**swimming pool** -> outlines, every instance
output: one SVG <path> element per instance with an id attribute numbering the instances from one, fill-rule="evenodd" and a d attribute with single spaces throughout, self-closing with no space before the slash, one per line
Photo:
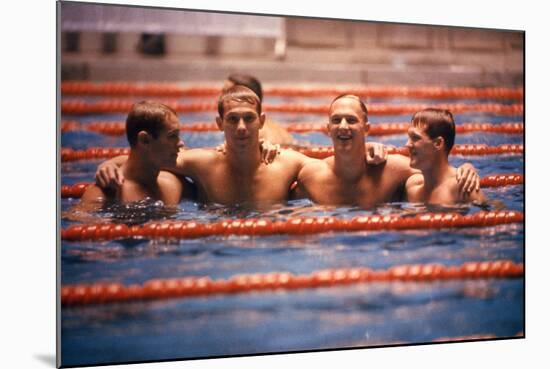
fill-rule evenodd
<path id="1" fill-rule="evenodd" d="M 77 365 L 202 357 L 433 342 L 448 340 L 524 336 L 524 280 L 499 278 L 421 282 L 389 281 L 292 290 L 282 289 L 234 294 L 225 294 L 81 306 L 64 306 L 61 313 L 62 365 Z M 126 239 L 110 241 L 63 241 L 61 247 L 61 285 L 103 282 L 118 282 L 124 285 L 141 284 L 148 280 L 192 276 L 208 276 L 212 279 L 227 279 L 239 274 L 281 272 L 306 274 L 325 269 L 356 268 L 388 269 L 396 265 L 438 263 L 449 267 L 472 261 L 510 260 L 522 264 L 524 259 L 524 225 L 519 223 L 488 227 L 432 230 L 333 232 L 307 235 L 223 236 L 177 240 Z M 100 216 L 118 222 L 140 223 L 149 219 L 212 222 L 226 219 L 263 217 L 275 220 L 286 220 L 298 216 L 331 216 L 341 219 L 374 214 L 401 214 L 426 210 L 442 212 L 446 209 L 424 209 L 401 203 L 388 204 L 369 211 L 347 207 L 319 207 L 306 200 L 298 200 L 261 214 L 237 208 L 203 207 L 190 201 L 183 201 L 174 214 L 152 205 L 131 210 L 107 208 Z M 499 173 L 524 173 L 524 156 L 507 154 L 484 156 L 451 156 L 451 163 L 456 166 L 468 161 L 475 165 L 481 177 Z M 125 136 L 109 136 L 82 130 L 63 132 L 61 142 L 62 148 L 83 149 L 91 147 L 127 147 Z M 61 184 L 92 181 L 99 160 L 61 163 Z M 506 209 L 524 212 L 524 185 L 484 189 L 487 197 L 502 201 Z M 523 144 L 523 135 L 466 133 L 457 135 L 456 143 L 495 144 Z M 467 122 L 522 122 L 523 116 L 471 112 L 454 115 L 458 126 Z M 215 146 L 223 141 L 220 132 L 191 133 L 183 131 L 182 136 L 188 147 Z M 270 117 L 279 122 L 324 122 L 325 115 L 298 113 L 271 113 Z M 93 121 L 124 121 L 125 114 L 62 115 L 62 120 L 77 120 L 84 125 Z M 309 104 L 328 104 L 330 97 L 267 97 L 266 104 L 298 103 Z M 301 145 L 330 145 L 330 139 L 320 132 L 293 135 Z M 398 105 L 413 103 L 441 104 L 442 100 L 426 100 L 410 98 L 377 98 L 366 102 Z M 214 112 L 179 113 L 182 123 L 213 121 Z M 371 124 L 409 120 L 410 114 L 398 115 L 370 115 Z M 406 135 L 370 137 L 368 139 L 398 146 L 404 146 Z M 518 101 L 468 100 L 451 99 L 442 101 L 454 104 L 494 103 L 512 105 Z M 469 206 L 454 210 L 466 215 L 480 212 L 479 207 Z M 62 212 L 69 210 L 77 199 L 61 199 Z M 61 219 L 61 227 L 66 228 L 75 222 Z M 86 101 L 95 101 L 102 98 L 87 96 Z"/>

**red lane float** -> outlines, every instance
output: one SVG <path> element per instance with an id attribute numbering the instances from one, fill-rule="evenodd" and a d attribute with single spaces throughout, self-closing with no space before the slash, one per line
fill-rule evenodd
<path id="1" fill-rule="evenodd" d="M 363 97 L 409 97 L 439 99 L 452 98 L 470 98 L 474 99 L 484 98 L 518 100 L 523 99 L 523 88 L 512 88 L 492 87 L 486 88 L 458 87 L 450 88 L 426 86 L 422 87 L 388 86 L 353 87 L 337 87 L 317 86 L 313 87 L 271 86 L 264 89 L 265 96 L 293 96 L 297 97 L 316 96 L 337 96 L 343 93 L 354 94 Z M 220 92 L 220 85 L 181 86 L 176 84 L 166 83 L 105 82 L 97 83 L 86 81 L 67 81 L 61 83 L 61 92 L 65 95 L 149 96 L 181 97 L 188 96 L 192 97 L 201 96 L 217 96 Z"/>
<path id="2" fill-rule="evenodd" d="M 125 122 L 120 122 L 100 121 L 83 124 L 76 121 L 63 121 L 61 125 L 61 132 L 84 130 L 112 136 L 120 136 L 125 134 Z M 483 123 L 465 123 L 460 125 L 456 126 L 456 133 L 461 134 L 475 132 L 481 132 L 507 134 L 523 134 L 524 130 L 524 123 L 503 123 L 499 124 Z M 390 123 L 377 123 L 371 124 L 369 131 L 369 135 L 376 136 L 403 134 L 407 132 L 410 123 L 402 122 L 394 122 Z M 283 124 L 283 126 L 288 132 L 295 133 L 302 133 L 319 132 L 326 133 L 326 124 L 305 122 L 301 123 L 295 123 Z M 182 124 L 180 128 L 182 132 L 205 132 L 220 131 L 215 123 L 200 122 Z"/>
<path id="3" fill-rule="evenodd" d="M 425 282 L 450 280 L 520 278 L 524 276 L 524 264 L 506 260 L 496 261 L 468 262 L 458 266 L 446 266 L 434 264 L 400 265 L 384 270 L 375 270 L 368 268 L 353 268 L 320 270 L 307 274 L 296 275 L 288 272 L 279 272 L 236 275 L 228 279 L 212 280 L 209 276 L 162 279 L 151 279 L 140 285 L 136 284 L 127 286 L 117 283 L 105 283 L 66 285 L 61 288 L 61 302 L 63 306 L 70 306 L 174 298 L 185 298 L 218 294 L 229 294 L 279 289 L 288 290 L 337 286 L 364 283 L 389 282 Z"/>
<path id="4" fill-rule="evenodd" d="M 519 174 L 498 174 L 485 177 L 480 179 L 480 186 L 484 188 L 491 187 L 500 187 L 512 185 L 519 185 L 524 183 L 523 175 Z M 70 185 L 61 185 L 61 198 L 81 198 L 87 186 L 91 185 L 91 182 L 83 182 Z"/>
<path id="5" fill-rule="evenodd" d="M 512 154 L 523 154 L 523 145 L 515 144 L 506 144 L 495 146 L 490 146 L 483 144 L 465 144 L 461 145 L 455 145 L 451 151 L 451 154 L 456 155 L 472 156 L 479 155 L 489 155 Z M 323 159 L 334 155 L 334 150 L 332 146 L 327 146 L 323 147 L 314 147 L 294 148 L 298 151 L 307 156 L 319 159 Z M 408 156 L 408 149 L 404 147 L 394 148 L 388 147 L 388 154 L 398 154 Z"/>
<path id="6" fill-rule="evenodd" d="M 422 109 L 430 107 L 445 109 L 449 110 L 454 114 L 473 112 L 488 113 L 500 115 L 523 115 L 523 104 L 514 104 L 510 105 L 498 104 L 439 104 L 435 105 L 421 104 L 381 104 L 373 103 L 368 105 L 369 115 L 390 115 L 411 114 Z M 127 113 L 134 102 L 133 100 L 103 100 L 95 102 L 87 102 L 83 100 L 70 100 L 61 102 L 61 110 L 63 114 L 91 114 L 114 113 Z M 277 105 L 263 104 L 263 109 L 268 112 L 295 113 L 320 114 L 327 114 L 330 107 L 326 104 L 315 105 L 307 104 L 283 104 Z M 217 103 L 213 102 L 201 102 L 185 104 L 173 100 L 163 102 L 178 112 L 201 112 L 206 111 L 215 112 L 217 109 Z"/>
<path id="7" fill-rule="evenodd" d="M 75 150 L 68 148 L 61 148 L 61 161 L 66 162 L 84 160 L 105 159 L 115 157 L 121 155 L 129 155 L 129 148 L 91 148 L 84 150 Z"/>
<path id="8" fill-rule="evenodd" d="M 483 144 L 466 144 L 462 145 L 455 145 L 450 154 L 467 156 L 484 155 L 519 154 L 523 154 L 523 145 L 515 144 L 506 144 L 495 146 L 490 146 Z M 63 148 L 61 151 L 61 162 L 69 162 L 83 160 L 105 159 L 129 154 L 129 148 L 104 148 L 99 147 L 83 150 L 74 150 L 70 148 Z M 334 150 L 332 146 L 322 146 L 318 147 L 299 147 L 294 149 L 309 157 L 321 159 L 334 155 Z M 398 148 L 388 147 L 388 154 L 398 154 L 408 156 L 408 149 L 404 147 Z"/>
<path id="9" fill-rule="evenodd" d="M 483 188 L 496 187 L 500 187 L 512 185 L 520 185 L 524 183 L 524 179 L 523 175 L 519 174 L 498 174 L 496 175 L 491 175 L 480 179 L 480 186 Z"/>
<path id="10" fill-rule="evenodd" d="M 62 230 L 61 235 L 62 240 L 69 241 L 102 241 L 122 238 L 175 239 L 188 239 L 215 236 L 262 236 L 288 234 L 295 234 L 300 235 L 327 232 L 377 231 L 400 230 L 442 229 L 447 228 L 482 227 L 523 222 L 524 216 L 521 212 L 507 210 L 503 211 L 480 212 L 470 215 L 461 215 L 453 213 L 425 213 L 412 216 L 386 215 L 359 216 L 351 219 L 341 219 L 333 217 L 295 217 L 285 220 L 255 219 L 238 219 L 207 223 L 200 223 L 192 221 L 176 221 L 152 222 L 138 226 L 127 226 L 123 224 L 76 224 Z"/>

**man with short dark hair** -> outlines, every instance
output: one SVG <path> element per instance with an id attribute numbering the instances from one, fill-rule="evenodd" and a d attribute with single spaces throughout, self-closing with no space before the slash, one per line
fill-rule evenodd
<path id="1" fill-rule="evenodd" d="M 101 204 L 105 199 L 112 199 L 125 203 L 137 201 L 149 198 L 162 201 L 166 205 L 174 205 L 178 203 L 183 195 L 189 195 L 191 191 L 188 185 L 178 179 L 174 174 L 160 170 L 164 167 L 170 167 L 176 164 L 179 150 L 184 146 L 179 136 L 180 124 L 176 112 L 164 104 L 148 101 L 142 101 L 133 105 L 127 117 L 126 124 L 126 133 L 130 148 L 130 153 L 128 159 L 120 169 L 120 173 L 124 176 L 125 180 L 116 193 L 109 193 L 94 185 L 89 186 L 81 199 L 81 205 Z"/>
<path id="2" fill-rule="evenodd" d="M 259 133 L 260 139 L 267 140 L 271 143 L 281 145 L 293 145 L 295 142 L 291 134 L 280 124 L 272 120 L 267 116 L 262 128 Z M 238 85 L 247 87 L 253 91 L 258 97 L 261 104 L 263 101 L 263 91 L 261 83 L 258 79 L 250 75 L 238 73 L 233 73 L 227 77 L 222 88 L 223 93 L 233 86 Z"/>
<path id="3" fill-rule="evenodd" d="M 410 156 L 410 166 L 421 171 L 408 179 L 406 183 L 406 189 L 408 201 L 413 202 L 422 202 L 449 205 L 459 202 L 484 201 L 484 195 L 479 191 L 474 191 L 467 193 L 461 192 L 455 179 L 457 170 L 448 163 L 448 156 L 454 144 L 455 134 L 455 125 L 452 113 L 447 110 L 429 108 L 417 112 L 413 115 L 408 131 L 408 140 L 406 146 L 409 150 Z"/>

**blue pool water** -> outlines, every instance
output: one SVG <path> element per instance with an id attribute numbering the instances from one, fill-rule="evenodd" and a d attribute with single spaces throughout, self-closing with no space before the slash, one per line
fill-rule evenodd
<path id="1" fill-rule="evenodd" d="M 500 279 L 413 283 L 378 283 L 288 291 L 275 291 L 143 302 L 62 308 L 61 349 L 63 365 L 76 365 L 201 357 L 429 342 L 471 336 L 513 337 L 524 332 L 524 279 Z M 470 262 L 509 259 L 519 263 L 524 261 L 524 227 L 521 223 L 476 229 L 449 229 L 438 231 L 403 231 L 328 233 L 315 235 L 254 237 L 237 236 L 175 241 L 122 240 L 105 242 L 63 242 L 61 246 L 61 279 L 63 285 L 106 281 L 126 284 L 141 283 L 149 279 L 207 275 L 213 279 L 228 278 L 236 274 L 284 271 L 300 274 L 328 268 L 364 267 L 385 269 L 395 265 L 421 263 L 438 263 L 449 266 Z M 119 209 L 106 209 L 96 216 L 118 221 L 125 216 L 128 221 L 138 222 L 150 219 L 175 219 L 208 221 L 262 216 L 280 220 L 299 215 L 350 217 L 365 214 L 387 214 L 424 210 L 405 203 L 388 204 L 368 211 L 355 208 L 318 207 L 307 200 L 299 200 L 273 209 L 263 214 L 237 209 L 201 206 L 190 201 L 183 201 L 174 213 L 152 207 L 136 209 L 130 214 Z M 517 155 L 451 157 L 451 163 L 457 166 L 467 161 L 472 162 L 482 176 L 499 173 L 524 173 L 524 157 Z M 127 145 L 124 137 L 109 137 L 94 133 L 81 131 L 63 133 L 61 146 L 80 150 L 89 147 L 122 147 Z M 98 161 L 62 163 L 61 184 L 92 181 Z M 484 190 L 488 198 L 503 202 L 506 209 L 524 211 L 524 192 L 523 185 Z M 508 143 L 523 144 L 523 135 L 473 134 L 457 135 L 456 143 L 481 143 L 491 145 Z M 181 134 L 188 147 L 215 146 L 224 140 L 220 132 Z M 521 122 L 523 117 L 476 114 L 455 114 L 457 124 L 468 122 Z M 280 122 L 325 121 L 324 115 L 271 114 L 272 119 Z M 328 137 L 322 134 L 307 133 L 294 136 L 300 144 L 331 145 Z M 64 116 L 63 120 L 75 119 L 84 122 L 102 120 L 124 121 L 124 114 Z M 214 113 L 180 114 L 181 122 L 214 121 Z M 403 146 L 406 140 L 405 134 L 369 138 L 390 145 Z M 371 123 L 409 120 L 410 116 L 370 116 Z M 424 102 L 420 100 L 382 99 L 369 102 L 399 103 Z M 61 199 L 62 212 L 69 211 L 78 200 Z M 453 209 L 464 214 L 480 211 L 474 205 Z M 329 99 L 301 99 L 292 100 L 311 104 L 326 103 Z M 267 103 L 283 103 L 289 99 L 267 97 Z M 62 219 L 63 228 L 75 222 Z M 448 102 L 473 102 L 453 100 Z"/>

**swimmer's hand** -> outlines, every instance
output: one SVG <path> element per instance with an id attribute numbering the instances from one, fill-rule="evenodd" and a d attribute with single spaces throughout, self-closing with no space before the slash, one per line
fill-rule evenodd
<path id="1" fill-rule="evenodd" d="M 266 164 L 267 165 L 273 162 L 277 155 L 279 155 L 281 151 L 280 150 L 280 145 L 278 144 L 272 144 L 270 141 L 266 140 L 260 140 L 260 149 L 262 162 Z"/>
<path id="2" fill-rule="evenodd" d="M 465 199 L 469 197 L 471 193 L 479 191 L 480 187 L 480 178 L 474 166 L 470 163 L 466 163 L 457 168 L 457 176 L 458 188 L 461 198 Z"/>
<path id="3" fill-rule="evenodd" d="M 366 160 L 367 164 L 375 165 L 379 165 L 385 163 L 388 157 L 388 151 L 386 145 L 372 142 L 365 143 L 366 155 Z"/>
<path id="4" fill-rule="evenodd" d="M 97 186 L 103 189 L 113 189 L 115 190 L 122 186 L 124 179 L 120 166 L 111 160 L 109 160 L 100 164 L 97 169 L 95 177 Z"/>

